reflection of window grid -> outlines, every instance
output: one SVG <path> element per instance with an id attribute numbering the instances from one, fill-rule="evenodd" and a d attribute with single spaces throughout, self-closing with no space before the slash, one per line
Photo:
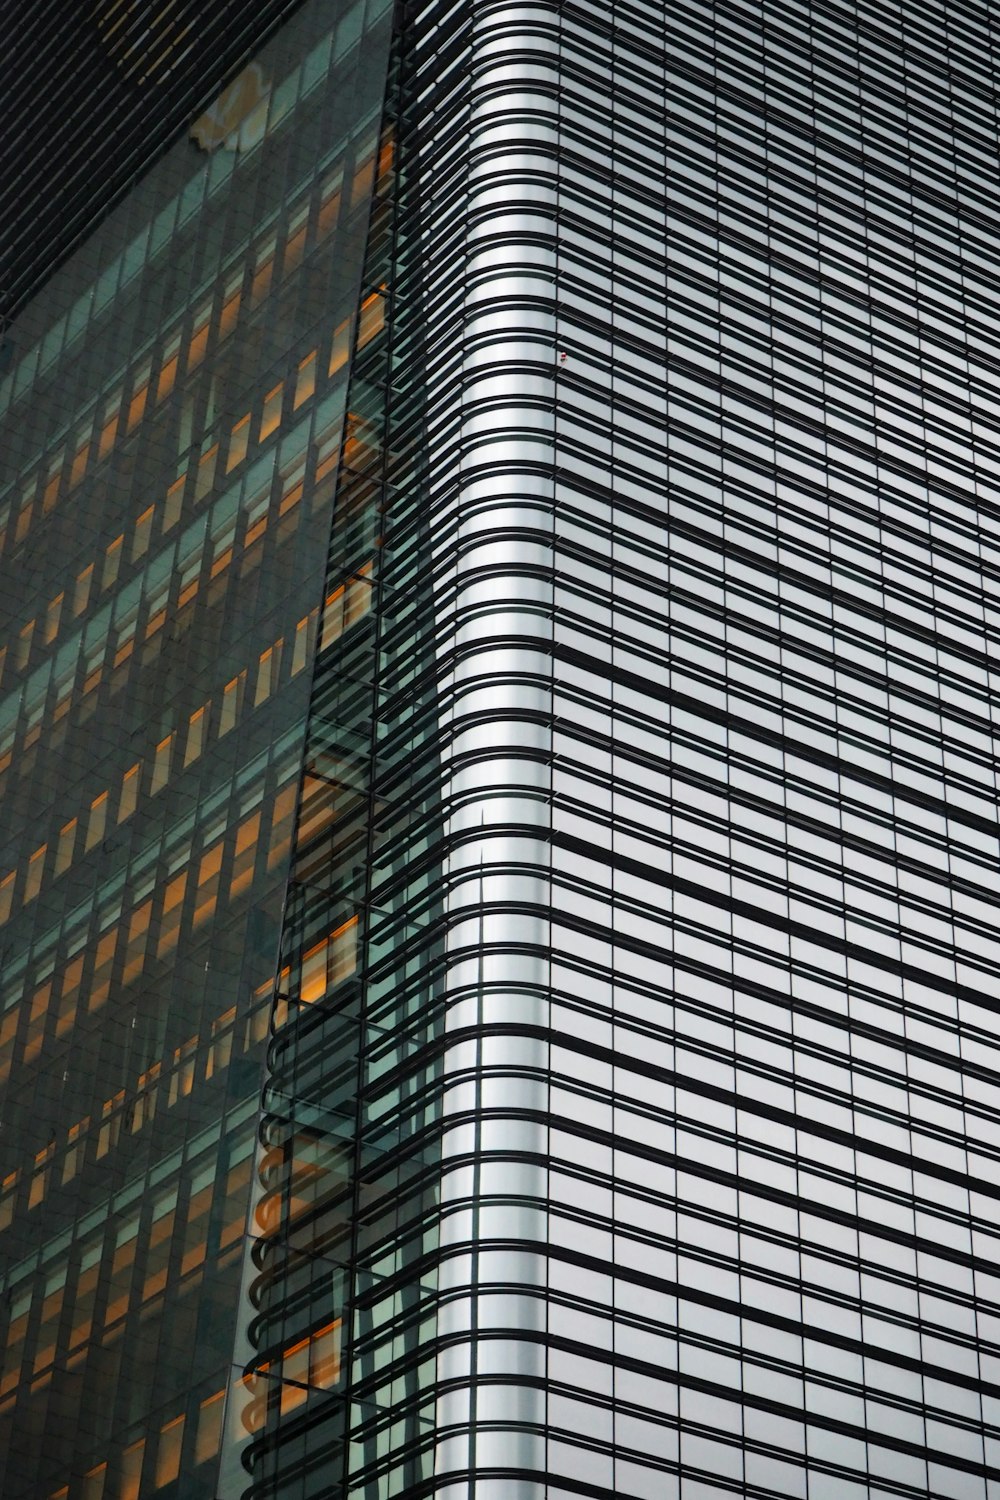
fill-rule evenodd
<path id="1" fill-rule="evenodd" d="M 261 820 L 261 811 L 257 810 L 239 825 L 237 830 L 233 860 L 230 890 L 230 900 L 236 900 L 253 882 Z"/>
<path id="2" fill-rule="evenodd" d="M 241 689 L 246 673 L 242 673 L 224 686 L 217 737 L 221 739 L 235 727 L 239 713 Z"/>
<path id="3" fill-rule="evenodd" d="M 133 393 L 129 403 L 126 421 L 127 431 L 131 432 L 143 417 L 145 411 L 149 388 L 149 382 L 152 365 L 148 362 L 136 369 L 133 380 Z"/>
<path id="4" fill-rule="evenodd" d="M 120 565 L 124 540 L 124 533 L 122 533 L 109 544 L 106 550 L 101 579 L 101 592 L 105 591 L 117 581 Z"/>
<path id="5" fill-rule="evenodd" d="M 180 1099 L 190 1095 L 194 1088 L 198 1037 L 189 1039 L 174 1051 L 172 1068 L 168 1090 L 168 1107 L 172 1107 Z"/>
<path id="6" fill-rule="evenodd" d="M 282 266 L 282 277 L 287 277 L 295 271 L 304 256 L 310 210 L 308 203 L 293 214 L 290 219 Z"/>
<path id="7" fill-rule="evenodd" d="M 47 514 L 51 511 L 57 501 L 62 475 L 62 466 L 63 454 L 61 449 L 48 466 L 47 473 L 47 479 L 42 492 L 42 514 Z M 79 468 L 76 464 L 74 468 L 79 475 Z"/>
<path id="8" fill-rule="evenodd" d="M 153 900 L 151 898 L 134 910 L 130 918 L 123 962 L 122 982 L 126 984 L 131 983 L 142 971 L 144 965 L 146 949 L 152 915 Z"/>
<path id="9" fill-rule="evenodd" d="M 156 399 L 158 403 L 171 393 L 174 387 L 178 370 L 180 354 L 181 338 L 179 333 L 175 333 L 165 344 L 157 386 Z"/>
<path id="10" fill-rule="evenodd" d="M 164 886 L 157 956 L 164 956 L 179 940 L 183 901 L 190 869 L 185 861 L 185 867 Z M 78 942 L 84 949 L 67 959 L 63 972 L 56 1023 L 56 1036 L 62 1036 L 74 1025 L 87 950 L 82 935 Z M 116 923 L 98 939 L 88 997 L 88 1008 L 97 1009 L 107 997 L 117 944 L 118 927 Z M 272 861 L 277 864 L 287 852 L 296 786 L 291 782 L 278 791 L 272 811 Z M 134 977 L 142 970 L 142 961 L 135 968 L 139 943 L 145 949 L 152 921 L 149 902 L 134 910 L 129 923 L 131 957 L 125 960 L 127 972 Z M 258 822 L 259 812 L 247 821 L 247 836 L 245 844 L 237 837 L 239 848 L 232 865 L 235 894 L 240 894 L 255 865 L 255 850 L 250 843 L 250 831 Z M 16 1011 L 4 1025 L 16 1027 Z M 44 986 L 44 994 L 48 996 L 50 986 Z M 9 1058 L 2 1064 L 9 1069 Z M 0 1041 L 8 1039 L 5 1031 Z"/>
<path id="11" fill-rule="evenodd" d="M 15 669 L 23 670 L 29 659 L 35 626 L 34 619 L 20 630 L 17 639 L 15 655 Z"/>
<path id="12" fill-rule="evenodd" d="M 277 688 L 280 668 L 282 642 L 279 640 L 275 645 L 264 651 L 259 658 L 256 689 L 254 697 L 254 707 L 258 707 L 270 697 Z"/>
<path id="13" fill-rule="evenodd" d="M 161 958 L 165 956 L 175 948 L 179 940 L 183 911 L 183 905 L 190 868 L 186 867 L 168 881 L 164 891 L 157 956 Z"/>
<path id="14" fill-rule="evenodd" d="M 100 937 L 96 947 L 92 979 L 87 999 L 87 1011 L 92 1013 L 101 1008 L 107 999 L 109 992 L 119 931 L 117 924 Z"/>
<path id="15" fill-rule="evenodd" d="M 219 882 L 223 853 L 223 843 L 219 842 L 202 856 L 199 867 L 192 918 L 192 928 L 196 929 L 212 916 L 216 908 Z"/>
<path id="16" fill-rule="evenodd" d="M 357 916 L 353 916 L 334 931 L 307 950 L 302 958 L 299 998 L 303 1003 L 312 1004 L 323 998 L 330 987 L 341 982 L 355 971 L 357 962 Z"/>
<path id="17" fill-rule="evenodd" d="M 285 382 L 281 381 L 268 392 L 264 400 L 258 437 L 258 442 L 264 442 L 276 429 L 280 423 Z"/>
<path id="18" fill-rule="evenodd" d="M 89 814 L 85 842 L 85 851 L 91 850 L 104 836 L 106 826 L 109 796 L 108 791 L 103 791 L 92 802 Z"/>
<path id="19" fill-rule="evenodd" d="M 188 602 L 198 592 L 201 555 L 193 555 L 176 566 L 181 581 L 178 608 Z M 209 447 L 199 462 L 195 490 L 195 500 L 202 498 L 211 487 L 218 451 L 218 443 Z M 102 590 L 116 580 L 124 547 L 124 533 L 108 546 L 101 584 Z M 150 506 L 139 520 L 133 540 L 133 557 L 143 554 L 148 549 L 148 534 L 156 509 Z M 164 534 L 177 521 L 184 480 L 178 480 L 170 488 L 163 526 Z M 92 565 L 78 577 L 74 615 L 82 611 L 88 602 L 93 569 Z M 167 585 L 160 589 L 161 598 L 149 605 L 151 617 L 146 632 L 147 638 L 162 624 L 167 594 Z M 101 650 L 96 642 L 90 653 L 94 658 L 84 689 L 85 693 L 94 686 L 100 674 Z M 119 665 L 127 658 L 132 644 L 132 632 L 128 631 L 118 642 L 114 665 Z M 279 513 L 284 514 L 301 496 L 302 484 L 283 495 Z M 214 558 L 212 577 L 229 561 L 229 552 L 224 558 Z M 248 546 L 256 539 L 257 532 L 250 527 L 243 545 Z M 32 620 L 23 632 L 28 643 L 35 624 Z M 331 447 L 329 463 L 336 464 L 336 444 Z M 72 690 L 71 673 L 65 683 L 66 694 Z M 139 606 L 132 613 L 131 625 L 134 629 Z M 234 462 L 245 456 L 245 451 L 234 455 Z M 266 523 L 265 516 L 260 523 L 262 530 Z M 279 542 L 285 534 L 279 532 Z"/>
<path id="20" fill-rule="evenodd" d="M 41 887 L 44 870 L 44 864 L 47 851 L 47 845 L 43 845 L 30 856 L 28 864 L 23 904 L 27 904 L 37 896 Z"/>
<path id="21" fill-rule="evenodd" d="M 218 1452 L 221 1441 L 225 1391 L 222 1390 L 202 1402 L 199 1410 L 194 1457 L 196 1465 L 206 1462 Z"/>
<path id="22" fill-rule="evenodd" d="M 141 762 L 137 762 L 125 772 L 123 776 L 117 816 L 117 822 L 120 824 L 129 818 L 136 810 L 140 781 Z"/>
<path id="23" fill-rule="evenodd" d="M 120 1463 L 119 1500 L 139 1500 L 144 1451 L 146 1440 L 142 1437 L 123 1450 Z"/>
<path id="24" fill-rule="evenodd" d="M 134 563 L 145 554 L 148 549 L 150 541 L 155 507 L 151 505 L 139 516 L 135 524 L 130 559 Z"/>
<path id="25" fill-rule="evenodd" d="M 46 612 L 44 638 L 46 644 L 51 644 L 58 633 L 62 609 L 65 598 L 65 594 L 61 592 L 48 604 Z"/>
<path id="26" fill-rule="evenodd" d="M 150 786 L 150 795 L 156 795 L 166 784 L 169 778 L 172 747 L 174 735 L 170 734 L 160 741 L 156 748 L 154 756 Z"/>
<path id="27" fill-rule="evenodd" d="M 166 1424 L 161 1430 L 158 1444 L 154 1482 L 156 1488 L 160 1489 L 173 1482 L 179 1477 L 182 1451 L 185 1418 L 182 1414 Z"/>
<path id="28" fill-rule="evenodd" d="M 317 351 L 314 350 L 299 363 L 297 373 L 293 409 L 298 410 L 316 391 Z"/>
<path id="29" fill-rule="evenodd" d="M 29 1014 L 27 1035 L 25 1041 L 23 1060 L 26 1064 L 34 1061 L 40 1053 L 44 1044 L 48 1010 L 52 987 L 51 979 L 44 983 L 33 995 Z"/>
<path id="30" fill-rule="evenodd" d="M 188 766 L 200 756 L 204 747 L 209 705 L 207 702 L 190 716 L 185 750 L 184 765 Z"/>

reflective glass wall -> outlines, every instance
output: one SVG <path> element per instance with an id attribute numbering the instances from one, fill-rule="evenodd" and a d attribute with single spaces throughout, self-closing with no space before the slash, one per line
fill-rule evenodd
<path id="1" fill-rule="evenodd" d="M 131 1500 L 215 1495 L 280 925 L 303 754 L 304 720 L 317 641 L 349 362 L 378 153 L 391 14 L 379 0 L 315 4 L 298 9 L 23 312 L 12 332 L 17 357 L 1 384 L 0 564 L 7 622 L 0 680 L 0 773 L 4 812 L 0 861 L 0 1078 L 0 1488 L 10 1500 Z"/>
<path id="2" fill-rule="evenodd" d="M 985 6 L 537 2 L 408 6 L 410 84 L 399 143 L 396 388 L 413 380 L 425 516 L 423 654 L 406 696 L 378 699 L 380 754 L 396 750 L 434 818 L 400 825 L 372 857 L 371 906 L 400 914 L 383 970 L 373 920 L 366 953 L 369 1017 L 384 973 L 393 1002 L 421 994 L 421 1020 L 380 1052 L 369 1029 L 360 1121 L 395 1148 L 396 1198 L 372 1171 L 357 1236 L 352 1493 L 538 1500 L 561 1496 L 995 1500 L 1000 1491 L 996 1009 L 995 546 L 997 519 L 994 347 L 995 73 Z M 420 748 L 420 704 L 434 703 L 434 747 Z"/>

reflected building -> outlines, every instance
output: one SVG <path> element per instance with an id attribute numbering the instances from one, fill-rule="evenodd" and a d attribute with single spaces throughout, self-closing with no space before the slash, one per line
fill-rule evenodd
<path id="1" fill-rule="evenodd" d="M 274 26 L 278 7 L 259 6 L 252 34 L 219 39 L 232 7 L 198 9 L 199 59 L 184 58 L 185 7 L 118 6 L 96 41 L 81 20 L 79 58 L 103 58 L 104 114 L 52 120 L 44 99 L 36 112 L 63 149 L 47 170 L 66 213 L 48 238 L 45 204 L 33 219 L 37 287 L 16 306 L 4 339 L 1 527 L 5 622 L 0 687 L 2 793 L 0 1215 L 3 1352 L 0 1403 L 0 1489 L 6 1500 L 214 1496 L 237 1313 L 261 1088 L 352 346 L 377 332 L 362 274 L 373 192 L 388 170 L 381 139 L 391 6 L 307 0 Z M 92 137 L 106 201 L 89 204 L 97 225 L 68 247 L 79 154 Z M 149 109 L 172 121 L 173 141 L 160 151 L 155 120 L 142 173 L 120 189 Z M 12 236 L 12 294 L 28 287 L 27 227 Z M 160 12 L 174 54 L 158 62 Z M 368 604 L 354 591 L 347 623 Z"/>
<path id="2" fill-rule="evenodd" d="M 9 850 L 0 888 L 4 968 L 2 1182 L 4 1487 L 13 1500 L 380 1500 L 607 1499 L 1000 1500 L 996 878 L 998 835 L 993 727 L 997 490 L 991 213 L 995 201 L 996 75 L 986 7 L 556 1 L 334 5 L 306 0 L 198 102 L 176 138 L 13 320 L 3 394 L 11 436 L 4 563 L 15 610 L 0 689 Z"/>

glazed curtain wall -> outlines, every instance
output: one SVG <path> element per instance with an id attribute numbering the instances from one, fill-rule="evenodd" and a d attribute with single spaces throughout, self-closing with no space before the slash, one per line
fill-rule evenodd
<path id="1" fill-rule="evenodd" d="M 399 1137 L 395 1198 L 375 1171 L 356 1255 L 358 1340 L 353 1368 L 351 1494 L 501 1497 L 946 1497 L 991 1500 L 1000 1493 L 995 1059 L 997 826 L 993 716 L 997 502 L 993 358 L 994 79 L 985 7 L 594 3 L 489 3 L 409 6 L 394 320 L 422 327 L 419 347 L 401 333 L 392 380 L 423 390 L 412 411 L 429 529 L 419 670 L 408 697 L 379 697 L 379 754 L 400 756 L 426 801 L 373 856 L 371 905 L 402 914 L 389 950 L 366 949 L 369 1007 L 379 976 L 434 1014 L 434 1036 L 397 1029 L 381 1076 L 370 1045 L 363 1122 Z M 417 704 L 435 701 L 429 738 Z"/>
<path id="2" fill-rule="evenodd" d="M 27 308 L 15 329 L 22 359 L 3 387 L 0 565 L 9 624 L 0 656 L 0 941 L 5 955 L 0 985 L 0 1258 L 0 1488 L 10 1500 L 114 1500 L 214 1496 L 251 1186 L 263 1055 L 304 744 L 305 714 L 323 602 L 323 578 L 380 127 L 391 16 L 385 4 L 303 5 Z M 94 125 L 77 119 L 81 142 Z"/>

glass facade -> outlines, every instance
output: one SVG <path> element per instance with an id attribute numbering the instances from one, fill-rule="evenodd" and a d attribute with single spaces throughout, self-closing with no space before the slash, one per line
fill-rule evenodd
<path id="1" fill-rule="evenodd" d="M 327 968 L 322 1007 L 359 1017 L 360 1065 L 349 1069 L 347 1300 L 352 1312 L 342 1376 L 348 1408 L 347 1493 L 511 1500 L 608 1497 L 994 1500 L 1000 1494 L 995 1059 L 997 825 L 992 700 L 994 490 L 990 214 L 996 146 L 991 31 L 981 6 L 554 3 L 406 6 L 381 474 L 388 482 L 376 585 L 367 869 L 354 1002 Z"/>
<path id="2" fill-rule="evenodd" d="M 0 762 L 14 819 L 0 885 L 6 1087 L 0 1144 L 5 1500 L 390 1500 L 718 1500 L 1000 1500 L 1000 1093 L 993 1038 L 997 989 L 996 576 L 993 281 L 997 87 L 985 6 L 729 0 L 413 0 L 364 8 L 304 5 L 29 310 L 2 391 L 11 433 L 4 561 L 18 605 L 0 686 Z"/>
<path id="3" fill-rule="evenodd" d="M 389 3 L 308 0 L 263 44 L 16 319 L 1 387 L 0 563 L 6 627 L 0 649 L 0 773 L 5 814 L 0 862 L 0 1310 L 0 1488 L 6 1500 L 184 1500 L 215 1496 L 255 1159 L 260 1095 L 318 629 L 332 631 L 322 593 L 352 345 L 372 340 L 372 311 L 360 284 L 379 149 L 391 16 Z"/>

